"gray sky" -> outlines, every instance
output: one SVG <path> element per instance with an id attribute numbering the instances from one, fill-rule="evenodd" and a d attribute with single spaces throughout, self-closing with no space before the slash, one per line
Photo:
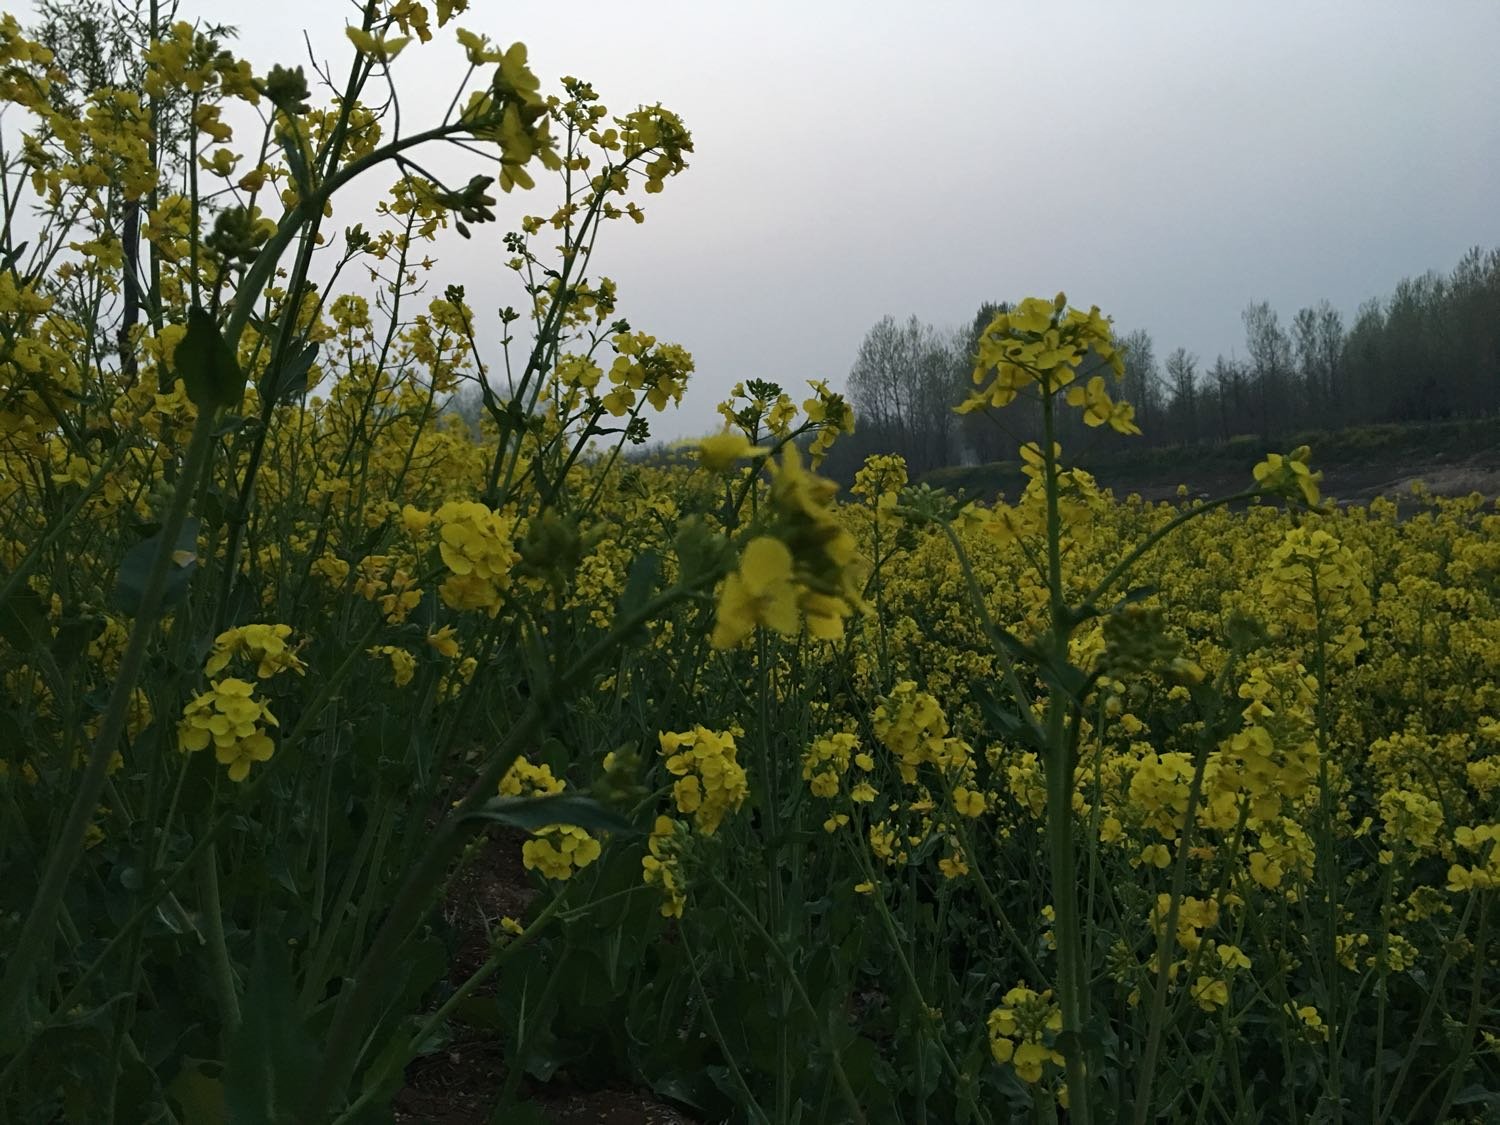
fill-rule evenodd
<path id="1" fill-rule="evenodd" d="M 621 311 L 637 327 L 686 345 L 699 367 L 684 408 L 652 424 L 664 438 L 714 427 L 712 406 L 739 378 L 772 377 L 799 395 L 807 377 L 843 383 L 863 333 L 886 312 L 952 326 L 969 320 L 980 301 L 1067 292 L 1074 304 L 1098 304 L 1124 330 L 1147 328 L 1160 356 L 1182 344 L 1205 360 L 1242 348 L 1241 310 L 1252 300 L 1269 299 L 1287 322 L 1298 307 L 1326 296 L 1349 317 L 1364 298 L 1387 295 L 1400 276 L 1450 270 L 1470 245 L 1500 245 L 1500 4 L 1485 2 L 1036 3 L 843 0 L 725 2 L 476 0 L 457 22 L 503 43 L 524 40 L 546 90 L 564 73 L 589 79 L 613 110 L 659 101 L 683 115 L 697 147 L 690 169 L 645 203 L 648 223 L 612 225 L 595 261 L 620 283 Z M 182 11 L 240 25 L 239 50 L 257 65 L 307 62 L 297 28 L 344 73 L 349 49 L 340 29 L 355 9 L 337 0 L 200 1 Z M 442 248 L 440 278 L 463 282 L 478 311 L 521 302 L 513 274 L 491 268 L 507 218 L 554 203 L 544 184 L 500 222 Z M 449 26 L 424 48 L 411 47 L 394 65 L 407 122 L 420 125 L 446 104 L 460 59 Z M 334 217 L 340 226 L 359 217 L 347 206 Z"/>

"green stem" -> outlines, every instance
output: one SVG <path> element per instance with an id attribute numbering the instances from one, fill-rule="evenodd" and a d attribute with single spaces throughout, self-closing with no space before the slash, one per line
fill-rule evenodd
<path id="1" fill-rule="evenodd" d="M 520 934 L 494 950 L 483 964 L 461 984 L 443 1004 L 426 1018 L 412 1037 L 404 1054 L 399 1057 L 386 1057 L 382 1065 L 366 1083 L 364 1093 L 334 1120 L 333 1125 L 350 1125 L 368 1105 L 379 1097 L 393 1071 L 414 1058 L 433 1033 L 479 986 L 496 972 L 509 958 L 534 941 L 544 927 L 559 911 L 567 896 L 565 887 Z"/>
<path id="2" fill-rule="evenodd" d="M 0 1073 L 0 1090 L 4 1090 L 21 1068 L 30 1050 L 36 1046 L 40 1032 L 55 1025 L 84 998 L 87 987 L 121 948 L 127 946 L 135 933 L 156 910 L 164 898 L 178 916 L 183 912 L 172 896 L 172 888 L 181 877 L 191 870 L 202 855 L 239 816 L 232 810 L 221 813 L 203 837 L 194 843 L 176 869 L 162 876 L 155 888 L 141 891 L 139 904 L 47 1017 L 33 1028 Z M 323 708 L 342 686 L 354 667 L 362 661 L 364 645 L 374 634 L 374 626 L 350 651 L 343 663 L 324 681 L 315 697 L 286 738 L 286 745 L 295 745 L 319 718 Z M 244 784 L 244 798 L 253 799 L 275 773 L 278 764 L 289 759 L 287 755 L 279 754 L 252 779 Z"/>
<path id="3" fill-rule="evenodd" d="M 1234 503 L 1248 500 L 1260 494 L 1260 488 L 1251 488 L 1236 494 L 1194 506 L 1181 513 L 1148 537 L 1119 561 L 1093 589 L 1085 600 L 1085 604 L 1093 604 L 1109 592 L 1116 582 L 1131 569 L 1138 560 L 1178 528 L 1218 508 Z"/>
<path id="4" fill-rule="evenodd" d="M 748 1110 L 752 1111 L 753 1120 L 760 1125 L 771 1125 L 771 1121 L 754 1096 L 741 1070 L 735 1060 L 714 1013 L 711 1000 L 704 986 L 695 955 L 688 938 L 687 927 L 681 926 L 678 932 L 704 1015 L 732 1077 L 739 1089 Z"/>
<path id="5" fill-rule="evenodd" d="M 58 841 L 51 852 L 35 898 L 9 956 L 0 988 L 0 1028 L 20 1027 L 33 977 L 47 950 L 70 875 L 84 852 L 85 836 L 104 785 L 112 755 L 125 728 L 129 707 L 159 615 L 173 556 L 198 481 L 209 463 L 215 420 L 213 411 L 200 410 L 190 440 L 183 473 L 176 484 L 141 596 L 135 620 L 100 727 Z"/>
<path id="6" fill-rule="evenodd" d="M 894 956 L 933 1043 L 937 1048 L 949 1077 L 973 1120 L 988 1120 L 981 1115 L 976 1101 L 973 1080 L 960 1069 L 938 1031 L 939 1023 L 932 1006 L 927 1003 L 923 990 L 907 952 L 907 941 L 896 928 L 895 921 L 880 891 L 880 876 L 874 869 L 867 851 L 858 846 L 850 845 L 851 854 L 872 887 L 872 903 L 889 939 L 891 952 Z"/>
<path id="7" fill-rule="evenodd" d="M 369 1022 L 389 975 L 388 970 L 413 928 L 430 907 L 434 890 L 441 885 L 445 870 L 481 808 L 523 750 L 554 713 L 556 701 L 586 676 L 633 632 L 664 609 L 717 578 L 716 574 L 701 575 L 692 586 L 675 586 L 618 620 L 613 630 L 582 654 L 563 675 L 540 688 L 465 796 L 435 830 L 425 853 L 410 869 L 368 952 L 359 964 L 338 1003 L 327 1037 L 327 1050 L 302 1118 L 311 1122 L 322 1118 L 329 1101 L 341 1096 L 358 1061 L 361 1032 Z"/>
<path id="8" fill-rule="evenodd" d="M 1202 753 L 1198 754 L 1185 808 L 1182 836 L 1177 842 L 1178 849 L 1169 904 L 1157 950 L 1157 973 L 1148 1025 L 1147 1043 L 1143 1054 L 1138 1078 L 1134 1120 L 1137 1125 L 1145 1125 L 1149 1115 L 1157 1055 L 1163 1027 L 1171 964 L 1175 951 L 1176 932 L 1181 905 L 1186 892 L 1187 861 L 1191 848 L 1191 834 L 1195 821 L 1210 744 L 1205 742 Z"/>
<path id="9" fill-rule="evenodd" d="M 211 958 L 213 983 L 220 1007 L 221 1033 L 226 1046 L 230 1036 L 240 1025 L 241 1015 L 238 999 L 238 988 L 226 943 L 219 888 L 216 846 L 210 845 L 199 858 L 197 865 L 197 877 L 201 911 L 203 915 L 203 928 Z"/>
<path id="10" fill-rule="evenodd" d="M 1053 696 L 1048 705 L 1048 747 L 1050 758 L 1047 773 L 1047 825 L 1051 883 L 1056 920 L 1059 998 L 1063 1034 L 1067 1039 L 1064 1052 L 1069 1092 L 1070 1120 L 1078 1125 L 1090 1125 L 1082 1035 L 1088 1019 L 1087 992 L 1082 953 L 1082 939 L 1077 896 L 1075 854 L 1072 817 L 1072 770 L 1066 767 L 1062 727 L 1065 702 L 1060 696 Z"/>
<path id="11" fill-rule="evenodd" d="M 328 965 L 332 957 L 340 930 L 338 923 L 345 915 L 376 838 L 383 838 L 390 820 L 395 815 L 396 803 L 382 799 L 382 790 L 377 788 L 373 805 L 381 810 L 380 815 L 369 815 L 332 908 L 325 914 L 315 914 L 313 920 L 315 927 L 310 945 L 313 955 L 303 982 L 301 1003 L 306 1010 L 314 1006 L 326 986 Z M 380 849 L 376 849 L 374 863 L 379 864 Z"/>
<path id="12" fill-rule="evenodd" d="M 863 1110 L 844 1069 L 837 1048 L 830 1040 L 825 1022 L 813 1004 L 787 953 L 765 928 L 752 910 L 716 875 L 711 875 L 714 884 L 738 910 L 747 923 L 782 966 L 787 979 L 791 981 L 798 998 L 818 1032 L 828 1053 L 836 1083 L 848 1107 L 852 1121 L 864 1125 L 866 1121 Z"/>
<path id="13" fill-rule="evenodd" d="M 1470 984 L 1470 1006 L 1464 1029 L 1463 1045 L 1456 1060 L 1452 1063 L 1449 1081 L 1444 1098 L 1433 1120 L 1446 1122 L 1473 1050 L 1482 1008 L 1490 1011 L 1482 990 L 1484 971 L 1488 964 L 1484 956 L 1487 943 L 1489 892 L 1485 890 L 1473 892 L 1481 897 L 1480 915 L 1473 956 L 1474 960 Z M 1416 1120 L 1415 1113 L 1425 1100 L 1430 1090 L 1439 1080 L 1436 1075 L 1430 1085 L 1414 1102 L 1408 1120 Z"/>
<path id="14" fill-rule="evenodd" d="M 1051 889 L 1056 918 L 1059 1000 L 1069 1096 L 1070 1120 L 1078 1125 L 1090 1125 L 1091 1119 L 1083 1038 L 1088 1019 L 1088 1002 L 1078 901 L 1072 806 L 1074 766 L 1066 728 L 1066 712 L 1072 701 L 1055 674 L 1067 665 L 1072 613 L 1065 601 L 1061 557 L 1062 526 L 1058 482 L 1059 467 L 1054 446 L 1056 426 L 1054 398 L 1045 385 L 1042 396 L 1044 431 L 1042 454 L 1045 477 L 1049 603 L 1052 628 L 1047 659 L 1055 665 L 1049 680 L 1045 738 L 1047 797 L 1047 828 Z"/>
<path id="15" fill-rule="evenodd" d="M 770 747 L 770 689 L 768 665 L 770 647 L 765 629 L 757 629 L 758 726 L 756 738 L 760 779 L 759 791 L 763 798 L 761 827 L 765 869 L 767 876 L 767 912 L 771 932 L 780 934 L 783 914 L 783 891 L 780 858 L 781 838 L 778 778 L 772 767 Z M 777 1019 L 776 1044 L 776 1107 L 778 1120 L 786 1120 L 790 1111 L 791 1098 L 790 1033 L 789 1020 Z M 780 1014 L 784 1015 L 788 1005 L 787 982 L 784 978 L 780 992 Z"/>
<path id="16" fill-rule="evenodd" d="M 1427 1034 L 1429 1022 L 1440 1000 L 1447 975 L 1455 963 L 1453 950 L 1466 929 L 1480 894 L 1470 893 L 1454 937 L 1433 979 L 1427 1000 L 1415 1028 L 1409 1035 L 1410 1046 L 1404 1056 L 1386 1099 L 1384 1106 L 1378 1107 L 1379 1113 L 1374 1119 L 1375 1125 L 1382 1125 L 1394 1112 L 1396 1102 L 1411 1067 L 1415 1061 Z"/>
<path id="17" fill-rule="evenodd" d="M 937 525 L 952 546 L 982 626 L 990 639 L 992 647 L 1002 664 L 1008 685 L 1016 699 L 1018 714 L 1024 719 L 1035 738 L 1041 742 L 1044 732 L 1033 711 L 1029 694 L 1020 680 L 1010 650 L 1020 643 L 997 626 L 990 615 L 966 550 L 950 525 L 941 521 Z"/>

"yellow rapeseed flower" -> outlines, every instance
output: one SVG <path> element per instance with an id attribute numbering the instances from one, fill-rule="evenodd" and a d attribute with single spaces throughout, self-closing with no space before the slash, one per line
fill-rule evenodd
<path id="1" fill-rule="evenodd" d="M 751 541 L 744 550 L 739 569 L 726 578 L 720 593 L 717 616 L 711 642 L 717 649 L 733 648 L 750 636 L 758 625 L 766 625 L 784 636 L 794 636 L 799 628 L 798 591 L 793 579 L 792 556 L 785 544 L 773 537 L 761 536 Z"/>

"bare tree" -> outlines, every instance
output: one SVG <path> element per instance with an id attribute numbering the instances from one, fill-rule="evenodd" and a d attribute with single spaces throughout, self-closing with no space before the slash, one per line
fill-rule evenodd
<path id="1" fill-rule="evenodd" d="M 1125 366 L 1122 395 L 1135 409 L 1137 421 L 1149 436 L 1152 425 L 1158 421 L 1160 402 L 1160 373 L 1155 356 L 1153 340 L 1146 330 L 1137 329 L 1119 338 L 1124 351 Z"/>
<path id="2" fill-rule="evenodd" d="M 1272 438 L 1279 436 L 1297 412 L 1290 400 L 1293 365 L 1291 341 L 1280 324 L 1278 315 L 1267 301 L 1250 304 L 1243 312 L 1250 378 L 1256 390 L 1258 429 L 1262 436 Z"/>
<path id="3" fill-rule="evenodd" d="M 1304 404 L 1312 415 L 1321 416 L 1336 404 L 1339 397 L 1338 379 L 1344 343 L 1343 317 L 1326 299 L 1314 307 L 1305 307 L 1299 310 L 1292 321 L 1292 338 L 1303 389 Z"/>
<path id="4" fill-rule="evenodd" d="M 867 332 L 850 373 L 848 387 L 863 437 L 861 443 L 872 451 L 897 452 L 905 456 L 915 473 L 950 463 L 956 459 L 955 441 L 957 432 L 953 410 L 958 400 L 957 373 L 957 345 L 954 339 L 913 316 L 902 323 L 887 315 Z"/>
<path id="5" fill-rule="evenodd" d="M 1169 354 L 1165 364 L 1167 386 L 1170 399 L 1167 410 L 1168 428 L 1172 437 L 1179 441 L 1190 442 L 1197 439 L 1199 426 L 1198 358 L 1179 346 Z"/>

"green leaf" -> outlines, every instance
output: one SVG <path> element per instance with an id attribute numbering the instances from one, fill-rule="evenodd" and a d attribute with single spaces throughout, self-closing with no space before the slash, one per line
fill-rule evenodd
<path id="1" fill-rule="evenodd" d="M 706 575 L 717 576 L 726 569 L 731 560 L 728 541 L 721 533 L 713 529 L 698 514 L 685 517 L 679 522 L 674 547 L 679 563 L 679 581 L 689 584 Z"/>
<path id="2" fill-rule="evenodd" d="M 396 1025 L 385 1046 L 375 1057 L 361 1078 L 361 1094 L 374 1093 L 377 1104 L 388 1104 L 390 1100 L 399 1090 L 405 1078 L 404 1070 L 411 1057 L 410 1046 L 415 1020 L 400 1020 Z"/>
<path id="3" fill-rule="evenodd" d="M 1493 1105 L 1500 1101 L 1500 1095 L 1478 1083 L 1467 1086 L 1458 1092 L 1454 1097 L 1451 1104 L 1455 1106 L 1461 1106 L 1479 1104 Z"/>
<path id="4" fill-rule="evenodd" d="M 600 831 L 621 834 L 634 834 L 639 831 L 628 821 L 591 798 L 571 794 L 537 797 L 494 797 L 481 808 L 469 814 L 466 819 L 481 819 L 527 830 L 531 830 L 554 824 L 570 825 L 590 831 Z"/>
<path id="5" fill-rule="evenodd" d="M 261 381 L 260 392 L 262 401 L 281 405 L 307 392 L 310 369 L 317 358 L 319 346 L 315 341 L 294 355 L 287 357 L 277 366 L 267 371 Z"/>
<path id="6" fill-rule="evenodd" d="M 121 1060 L 116 1082 L 113 1108 L 115 1121 L 148 1121 L 154 1116 L 153 1112 L 160 1104 L 159 1086 L 151 1069 L 140 1060 L 127 1057 Z M 88 1120 L 98 1120 L 96 1114 Z"/>
<path id="7" fill-rule="evenodd" d="M 0 745 L 12 747 L 18 747 L 23 745 L 25 736 L 22 727 L 16 718 L 7 712 L 0 710 Z M 2 1044 L 4 1038 L 0 1038 Z"/>
<path id="8" fill-rule="evenodd" d="M 292 175 L 300 197 L 304 199 L 311 195 L 308 165 L 299 134 L 295 128 L 278 130 L 277 139 L 281 146 L 283 157 Z"/>
<path id="9" fill-rule="evenodd" d="M 40 595 L 27 586 L 21 586 L 4 602 L 0 604 L 0 637 L 9 643 L 19 652 L 26 652 L 46 645 L 51 639 L 47 608 Z"/>
<path id="10" fill-rule="evenodd" d="M 187 331 L 175 350 L 173 361 L 175 372 L 183 381 L 188 397 L 199 409 L 212 411 L 235 406 L 243 396 L 245 378 L 233 351 L 224 339 L 214 318 L 199 306 L 193 306 L 188 315 Z"/>
<path id="11" fill-rule="evenodd" d="M 992 732 L 1031 747 L 1039 747 L 1034 729 L 1025 720 L 1015 700 L 1007 694 L 1003 695 L 983 684 L 974 684 L 974 690 L 981 710 Z"/>
<path id="12" fill-rule="evenodd" d="M 712 1077 L 701 1072 L 677 1073 L 668 1072 L 650 1083 L 653 1092 L 701 1113 L 712 1096 Z"/>
<path id="13" fill-rule="evenodd" d="M 17 246 L 0 250 L 0 269 L 9 270 L 16 266 L 30 241 L 24 241 Z"/>
<path id="14" fill-rule="evenodd" d="M 640 554 L 631 564 L 619 604 L 621 615 L 627 617 L 635 613 L 647 603 L 655 589 L 660 571 L 660 557 L 656 552 L 648 550 Z"/>
<path id="15" fill-rule="evenodd" d="M 104 617 L 97 615 L 82 616 L 65 616 L 60 623 L 52 647 L 53 657 L 61 671 L 69 671 L 86 650 L 88 645 L 103 631 L 106 623 Z"/>
<path id="16" fill-rule="evenodd" d="M 230 1037 L 223 1083 L 229 1121 L 235 1125 L 267 1125 L 298 1120 L 318 1067 L 318 1055 L 313 1040 L 304 1028 L 294 998 L 290 969 L 285 949 L 263 937 L 258 938 L 255 960 L 243 994 L 242 1022 Z"/>
<path id="17" fill-rule="evenodd" d="M 228 1125 L 229 1120 L 222 1080 L 223 1065 L 215 1061 L 186 1058 L 182 1059 L 182 1068 L 165 1090 L 166 1096 L 173 1105 L 179 1120 L 197 1125 Z"/>
<path id="18" fill-rule="evenodd" d="M 873 1119 L 896 1119 L 898 1115 L 892 1102 L 891 1091 L 898 1086 L 892 1066 L 882 1058 L 876 1043 L 860 1035 L 840 1051 L 841 1062 L 852 1086 L 867 1101 L 864 1107 Z"/>
<path id="19" fill-rule="evenodd" d="M 114 603 L 124 613 L 133 616 L 138 612 L 148 576 L 162 537 L 159 532 L 129 548 L 121 562 L 113 594 Z M 175 557 L 169 564 L 162 600 L 163 607 L 175 604 L 185 596 L 192 575 L 197 569 L 196 545 L 199 534 L 199 521 L 195 516 L 184 520 L 175 545 Z"/>

